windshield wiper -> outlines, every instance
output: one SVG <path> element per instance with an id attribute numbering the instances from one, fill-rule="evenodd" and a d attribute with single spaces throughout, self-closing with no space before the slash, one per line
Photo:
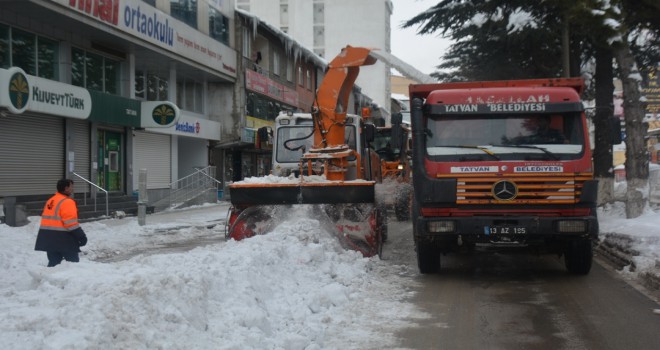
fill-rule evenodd
<path id="1" fill-rule="evenodd" d="M 448 147 L 457 148 L 474 149 L 478 149 L 489 155 L 491 157 L 499 161 L 500 159 L 499 157 L 489 150 L 487 148 L 479 146 L 463 145 L 441 145 L 436 147 Z"/>
<path id="2" fill-rule="evenodd" d="M 532 145 L 523 145 L 513 144 L 511 145 L 491 145 L 494 147 L 505 147 L 522 148 L 535 149 L 540 150 L 550 157 L 554 159 L 555 160 L 560 160 L 560 157 L 558 156 L 554 153 L 547 150 L 546 148 L 538 146 Z"/>

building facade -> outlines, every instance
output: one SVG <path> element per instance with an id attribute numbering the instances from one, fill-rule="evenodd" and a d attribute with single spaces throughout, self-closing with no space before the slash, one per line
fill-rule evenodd
<path id="1" fill-rule="evenodd" d="M 264 21 L 286 33 L 304 46 L 312 49 L 316 54 L 329 60 L 336 56 L 346 45 L 369 47 L 390 53 L 391 32 L 390 21 L 393 8 L 391 0 L 277 0 L 236 0 L 236 6 L 259 17 Z M 390 101 L 390 69 L 381 61 L 366 69 L 362 69 L 356 83 L 382 110 L 388 120 Z"/>
<path id="2" fill-rule="evenodd" d="M 327 63 L 324 59 L 300 43 L 294 40 L 280 29 L 265 22 L 257 16 L 237 8 L 235 15 L 235 45 L 238 55 L 237 64 L 239 72 L 235 86 L 237 99 L 236 104 L 236 113 L 224 120 L 225 126 L 222 130 L 232 130 L 231 134 L 223 134 L 220 142 L 214 143 L 212 161 L 221 170 L 223 183 L 242 180 L 247 177 L 268 175 L 271 171 L 272 159 L 272 135 L 275 119 L 281 111 L 311 112 L 319 83 L 323 78 Z M 350 113 L 359 114 L 363 108 L 371 105 L 373 101 L 356 86 L 350 98 Z"/>
<path id="3" fill-rule="evenodd" d="M 137 194 L 140 169 L 146 169 L 149 203 L 167 196 L 179 180 L 205 167 L 216 166 L 216 178 L 221 185 L 247 177 L 269 174 L 271 164 L 271 135 L 275 118 L 281 110 L 311 112 L 316 90 L 328 63 L 324 59 L 279 29 L 244 11 L 236 10 L 234 0 L 23 0 L 0 2 L 0 189 L 0 206 L 8 198 L 52 196 L 57 180 L 63 177 L 73 178 L 78 192 L 95 196 L 97 189 L 130 196 Z M 351 98 L 352 114 L 374 102 L 356 86 Z"/>
<path id="4" fill-rule="evenodd" d="M 65 176 L 78 180 L 77 192 L 92 191 L 78 176 L 107 191 L 132 195 L 136 191 L 139 169 L 147 169 L 149 192 L 157 196 L 168 191 L 174 181 L 209 165 L 211 143 L 220 141 L 224 119 L 232 113 L 235 83 L 238 75 L 236 57 L 231 35 L 234 11 L 234 1 L 138 0 L 26 0 L 0 2 L 0 66 L 7 77 L 3 83 L 13 78 L 18 69 L 26 76 L 24 108 L 10 108 L 20 94 L 12 88 L 0 90 L 3 99 L 0 118 L 0 197 L 52 194 L 57 180 Z M 148 118 L 162 120 L 161 124 L 150 122 Z M 152 109 L 165 106 L 171 109 Z"/>

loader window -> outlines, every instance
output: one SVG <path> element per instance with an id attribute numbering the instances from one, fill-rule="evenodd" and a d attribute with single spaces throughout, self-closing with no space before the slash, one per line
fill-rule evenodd
<path id="1" fill-rule="evenodd" d="M 579 157 L 582 153 L 586 143 L 583 131 L 580 113 L 557 114 L 473 115 L 466 116 L 458 115 L 447 115 L 433 116 L 428 119 L 428 132 L 426 137 L 427 151 L 428 155 L 458 160 L 485 160 L 489 159 L 488 154 L 484 154 L 483 148 L 505 160 L 512 160 L 533 159 L 542 155 L 551 155 L 559 159 L 574 159 Z"/>
<path id="2" fill-rule="evenodd" d="M 309 124 L 289 127 L 282 127 L 277 130 L 276 160 L 280 163 L 298 163 L 303 153 L 313 147 L 313 135 L 307 138 L 304 137 L 313 133 L 313 126 Z M 283 143 L 292 140 L 286 144 L 290 148 L 296 148 L 303 146 L 296 151 L 288 150 Z"/>
<path id="3" fill-rule="evenodd" d="M 276 161 L 279 163 L 298 163 L 303 153 L 309 151 L 314 145 L 314 135 L 304 139 L 288 142 L 287 145 L 290 148 L 295 148 L 299 146 L 305 146 L 297 151 L 288 150 L 284 145 L 287 140 L 300 139 L 313 133 L 313 124 L 309 124 L 296 125 L 289 127 L 281 127 L 277 129 Z M 356 139 L 357 133 L 355 125 L 347 125 L 345 131 L 345 143 L 352 149 L 357 151 L 357 141 Z M 348 158 L 349 161 L 355 160 L 354 156 Z"/>

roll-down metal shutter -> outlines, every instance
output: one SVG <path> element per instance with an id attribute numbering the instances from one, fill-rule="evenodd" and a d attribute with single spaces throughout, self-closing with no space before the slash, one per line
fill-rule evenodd
<path id="1" fill-rule="evenodd" d="M 133 188 L 137 189 L 140 169 L 147 169 L 147 189 L 169 188 L 171 181 L 171 138 L 169 135 L 157 134 L 135 131 L 133 139 L 134 152 L 133 173 Z"/>
<path id="2" fill-rule="evenodd" d="M 70 146 L 74 153 L 74 172 L 82 176 L 89 181 L 91 181 L 90 136 L 90 125 L 87 121 L 71 119 L 69 121 L 71 136 Z M 75 182 L 75 189 L 77 193 L 85 192 L 89 192 L 90 188 L 88 184 L 74 176 L 72 177 Z"/>
<path id="3" fill-rule="evenodd" d="M 64 129 L 64 119 L 56 117 L 19 115 L 0 116 L 0 196 L 51 194 L 55 192 L 57 180 L 64 176 L 65 167 L 64 148 L 65 144 Z"/>

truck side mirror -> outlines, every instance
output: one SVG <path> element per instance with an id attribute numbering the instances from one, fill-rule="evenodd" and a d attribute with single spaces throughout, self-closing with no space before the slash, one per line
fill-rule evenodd
<path id="1" fill-rule="evenodd" d="M 609 119 L 610 133 L 610 144 L 615 145 L 619 144 L 623 141 L 622 136 L 621 127 L 621 123 L 619 117 L 614 116 Z"/>
<path id="2" fill-rule="evenodd" d="M 369 123 L 365 123 L 363 127 L 363 134 L 365 139 L 365 143 L 369 143 L 374 141 L 375 138 L 376 128 L 373 124 Z"/>

